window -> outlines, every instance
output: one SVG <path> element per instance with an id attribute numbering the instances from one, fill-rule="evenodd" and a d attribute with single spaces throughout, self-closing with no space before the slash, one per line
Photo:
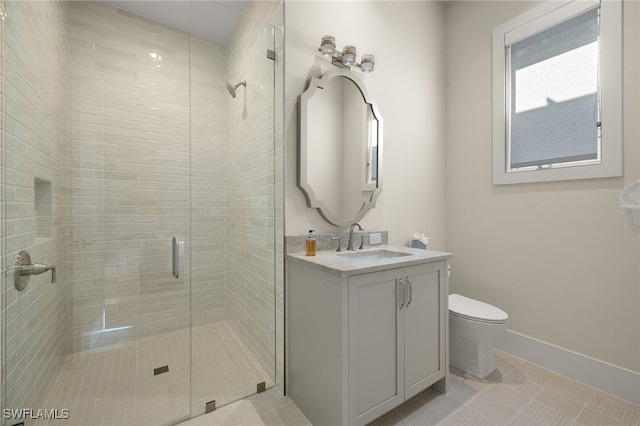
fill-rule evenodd
<path id="1" fill-rule="evenodd" d="M 621 176 L 621 1 L 574 1 L 567 3 L 549 2 L 494 29 L 493 38 L 493 184 L 501 184 Z"/>

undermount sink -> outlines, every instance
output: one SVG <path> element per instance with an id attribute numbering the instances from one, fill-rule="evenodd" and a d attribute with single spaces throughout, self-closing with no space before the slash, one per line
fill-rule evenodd
<path id="1" fill-rule="evenodd" d="M 342 253 L 338 254 L 339 256 L 351 259 L 362 261 L 372 261 L 406 256 L 410 256 L 412 253 L 408 253 L 384 249 L 379 249 L 375 250 L 369 250 L 354 252 Z"/>

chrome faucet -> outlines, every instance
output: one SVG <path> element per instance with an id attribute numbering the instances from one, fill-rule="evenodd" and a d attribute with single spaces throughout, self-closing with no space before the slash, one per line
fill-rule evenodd
<path id="1" fill-rule="evenodd" d="M 358 230 L 363 230 L 362 226 L 358 223 L 353 223 L 350 227 L 349 233 L 349 237 L 348 241 L 347 250 L 352 251 L 357 250 L 354 248 L 353 241 L 353 231 L 356 226 L 360 229 Z"/>

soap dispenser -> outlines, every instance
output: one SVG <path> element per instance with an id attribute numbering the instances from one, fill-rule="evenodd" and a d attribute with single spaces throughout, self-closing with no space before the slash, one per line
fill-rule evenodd
<path id="1" fill-rule="evenodd" d="M 316 254 L 316 239 L 314 233 L 313 235 L 314 230 L 309 230 L 308 236 L 306 240 L 306 255 L 309 256 L 315 256 Z"/>

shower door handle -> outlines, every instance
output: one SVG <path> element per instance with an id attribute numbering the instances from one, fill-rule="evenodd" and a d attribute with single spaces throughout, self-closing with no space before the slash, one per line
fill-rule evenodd
<path id="1" fill-rule="evenodd" d="M 180 245 L 179 241 L 176 237 L 172 237 L 172 269 L 173 277 L 177 279 L 179 278 L 180 266 Z"/>

